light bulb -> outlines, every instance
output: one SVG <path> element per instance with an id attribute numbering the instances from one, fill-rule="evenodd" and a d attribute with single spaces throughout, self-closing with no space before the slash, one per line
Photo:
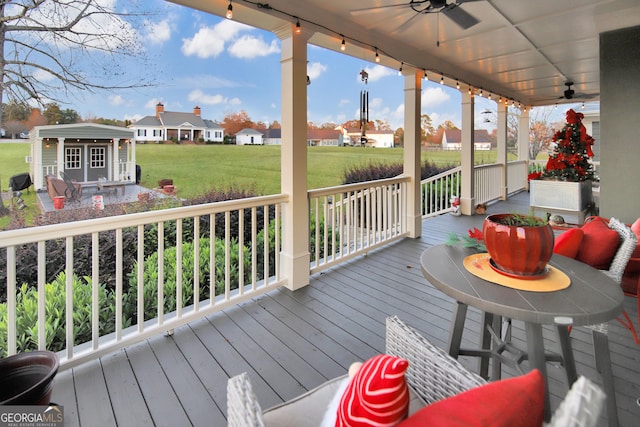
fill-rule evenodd
<path id="1" fill-rule="evenodd" d="M 445 77 L 441 76 L 440 84 L 443 85 L 444 85 L 444 78 Z"/>
<path id="2" fill-rule="evenodd" d="M 378 63 L 380 62 L 380 57 L 378 53 L 377 49 L 376 47 L 375 56 L 375 62 Z"/>
<path id="3" fill-rule="evenodd" d="M 346 49 L 346 42 L 343 36 L 340 49 L 342 50 L 340 51 L 345 51 Z"/>
<path id="4" fill-rule="evenodd" d="M 295 32 L 296 34 L 300 34 L 301 32 L 301 28 L 299 20 L 297 20 L 296 23 Z"/>
<path id="5" fill-rule="evenodd" d="M 232 19 L 233 15 L 233 8 L 231 3 L 233 2 L 230 0 L 229 3 L 226 14 L 226 18 L 228 19 Z"/>
<path id="6" fill-rule="evenodd" d="M 459 91 L 460 88 L 460 85 L 458 81 L 456 81 L 456 87 Z"/>

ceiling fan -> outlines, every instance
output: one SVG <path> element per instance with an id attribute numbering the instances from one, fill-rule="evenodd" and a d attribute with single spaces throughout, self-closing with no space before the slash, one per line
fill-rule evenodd
<path id="1" fill-rule="evenodd" d="M 412 0 L 403 3 L 357 9 L 349 11 L 353 15 L 359 15 L 367 13 L 374 13 L 381 12 L 387 9 L 398 8 L 409 8 L 417 13 L 409 19 L 411 20 L 420 14 L 434 13 L 442 13 L 463 29 L 467 29 L 477 24 L 478 20 L 460 7 L 462 4 L 474 1 L 482 1 L 480 0 L 457 0 L 449 2 L 445 0 Z"/>
<path id="2" fill-rule="evenodd" d="M 561 96 L 557 99 L 564 99 L 569 100 L 577 98 L 578 99 L 587 99 L 592 98 L 598 96 L 595 94 L 591 94 L 575 93 L 575 92 L 571 87 L 575 83 L 571 81 L 567 81 L 564 85 L 568 87 L 567 88 L 564 92 L 563 96 Z"/>

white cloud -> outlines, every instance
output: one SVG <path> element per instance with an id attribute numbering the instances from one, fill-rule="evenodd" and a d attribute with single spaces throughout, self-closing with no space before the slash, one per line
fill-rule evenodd
<path id="1" fill-rule="evenodd" d="M 124 98 L 120 95 L 110 95 L 108 98 L 109 104 L 113 105 L 114 106 L 119 106 L 124 104 L 125 102 Z"/>
<path id="2" fill-rule="evenodd" d="M 338 105 L 340 107 L 342 107 L 350 103 L 352 101 L 344 98 L 339 100 Z"/>
<path id="3" fill-rule="evenodd" d="M 158 22 L 150 21 L 145 21 L 145 27 L 147 33 L 145 37 L 150 43 L 156 45 L 160 45 L 169 40 L 171 36 L 171 25 L 168 18 Z"/>
<path id="4" fill-rule="evenodd" d="M 450 95 L 441 88 L 429 88 L 422 91 L 421 103 L 422 109 L 432 108 L 439 105 L 443 104 L 447 102 L 451 99 Z"/>
<path id="5" fill-rule="evenodd" d="M 144 117 L 145 116 L 143 116 L 139 114 L 135 114 L 133 115 L 125 115 L 124 119 L 132 122 L 136 122 Z"/>
<path id="6" fill-rule="evenodd" d="M 313 81 L 320 77 L 323 73 L 327 71 L 328 67 L 325 65 L 318 62 L 312 62 L 314 63 L 309 63 L 307 66 L 307 74 L 312 81 Z"/>
<path id="7" fill-rule="evenodd" d="M 33 72 L 33 76 L 36 80 L 41 81 L 49 81 L 54 80 L 54 76 L 50 73 L 44 70 L 38 69 L 37 69 Z"/>
<path id="8" fill-rule="evenodd" d="M 242 102 L 237 98 L 228 98 L 220 94 L 213 95 L 205 94 L 201 89 L 195 89 L 188 94 L 188 100 L 203 105 L 216 105 L 220 104 L 233 105 L 238 105 Z"/>
<path id="9" fill-rule="evenodd" d="M 185 56 L 196 56 L 200 58 L 215 58 L 223 52 L 225 48 L 225 43 L 235 39 L 241 31 L 251 30 L 251 27 L 247 26 L 236 21 L 224 20 L 211 27 L 201 27 L 192 38 L 183 38 L 181 50 Z"/>
<path id="10" fill-rule="evenodd" d="M 264 39 L 248 35 L 243 35 L 232 43 L 228 50 L 231 55 L 238 58 L 249 59 L 266 56 L 280 52 L 280 48 L 278 44 L 277 40 L 272 40 L 269 44 L 264 41 Z"/>

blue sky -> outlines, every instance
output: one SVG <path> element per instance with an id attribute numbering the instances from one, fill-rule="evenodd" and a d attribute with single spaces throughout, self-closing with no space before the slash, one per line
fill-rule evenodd
<path id="1" fill-rule="evenodd" d="M 135 62 L 126 65 L 130 73 L 148 73 L 159 83 L 155 87 L 130 90 L 116 90 L 106 93 L 88 94 L 79 102 L 72 101 L 68 107 L 77 110 L 82 117 L 99 117 L 135 120 L 154 113 L 156 103 L 162 101 L 166 111 L 191 111 L 195 105 L 200 106 L 203 118 L 221 121 L 225 114 L 245 110 L 252 120 L 269 123 L 280 118 L 280 43 L 275 35 L 229 20 L 159 0 L 147 2 L 157 14 L 138 31 L 148 57 L 156 65 L 152 67 L 138 67 Z M 370 120 L 386 120 L 393 129 L 403 126 L 403 79 L 395 70 L 313 46 L 308 46 L 308 73 L 312 82 L 308 89 L 308 120 L 318 124 L 329 122 L 339 123 L 358 118 L 359 93 L 365 87 L 360 78 L 359 72 L 365 68 L 370 75 L 366 88 L 369 93 Z M 423 83 L 422 112 L 430 116 L 435 127 L 448 119 L 457 125 L 461 125 L 460 93 L 456 90 L 442 86 L 435 80 Z M 495 103 L 476 97 L 476 128 L 485 126 L 479 113 L 487 108 L 495 110 Z"/>

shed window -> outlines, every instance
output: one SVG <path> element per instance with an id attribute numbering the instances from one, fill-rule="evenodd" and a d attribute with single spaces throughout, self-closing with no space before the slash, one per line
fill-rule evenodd
<path id="1" fill-rule="evenodd" d="M 90 167 L 95 168 L 104 169 L 106 166 L 106 152 L 105 147 L 90 147 Z"/>
<path id="2" fill-rule="evenodd" d="M 65 164 L 65 169 L 81 169 L 81 147 L 66 147 Z"/>

